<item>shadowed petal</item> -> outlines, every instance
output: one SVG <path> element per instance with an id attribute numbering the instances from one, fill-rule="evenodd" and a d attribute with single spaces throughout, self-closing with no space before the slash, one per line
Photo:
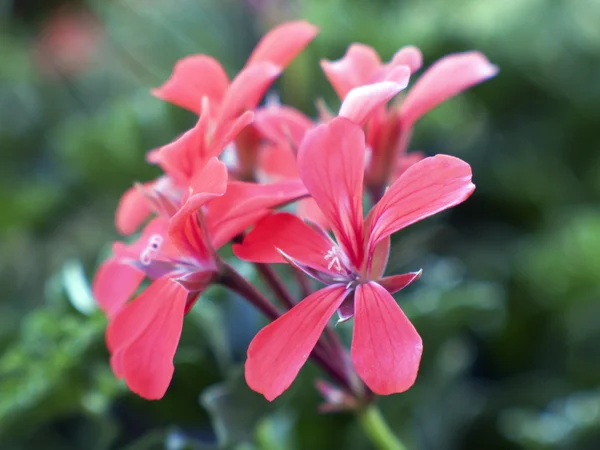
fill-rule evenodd
<path id="1" fill-rule="evenodd" d="M 349 91 L 353 88 L 373 82 L 373 78 L 381 67 L 381 61 L 379 56 L 373 48 L 363 44 L 351 44 L 343 58 L 335 61 L 322 60 L 321 63 L 322 70 L 340 98 L 344 99 Z"/>
<path id="2" fill-rule="evenodd" d="M 463 53 L 449 55 L 437 61 L 422 75 L 408 93 L 401 106 L 400 113 L 403 126 L 410 127 L 423 115 L 448 99 L 476 84 L 484 81 L 496 75 L 498 71 L 497 67 L 489 62 L 487 58 L 480 52 L 472 51 Z"/>
<path id="3" fill-rule="evenodd" d="M 131 390 L 146 399 L 161 399 L 168 387 L 174 370 L 173 359 L 181 335 L 187 291 L 177 283 L 165 276 L 155 281 L 139 296 L 121 310 L 108 325 L 107 332 L 107 341 L 113 354 L 113 366 L 119 375 L 123 377 Z"/>
<path id="4" fill-rule="evenodd" d="M 264 395 L 267 400 L 271 401 L 277 397 L 289 387 L 308 358 L 329 320 L 343 301 L 348 292 L 344 285 L 331 285 L 312 294 L 259 332 L 252 341 L 248 349 L 248 358 L 245 365 L 245 374 L 247 383 L 250 388 Z"/>
<path id="5" fill-rule="evenodd" d="M 171 77 L 161 86 L 152 90 L 152 94 L 161 99 L 191 111 L 199 115 L 201 111 L 201 102 L 203 97 L 207 97 L 214 102 L 220 102 L 225 94 L 229 83 L 227 75 L 219 62 L 210 56 L 198 54 L 183 58 L 176 63 Z"/>
<path id="6" fill-rule="evenodd" d="M 363 220 L 362 197 L 365 157 L 365 137 L 360 127 L 347 119 L 342 117 L 333 119 L 330 123 L 319 126 L 307 133 L 298 152 L 298 166 L 301 177 L 308 190 L 331 225 L 339 244 L 355 266 L 359 267 L 362 261 L 363 247 Z"/>
<path id="7" fill-rule="evenodd" d="M 391 294 L 398 292 L 414 282 L 420 278 L 423 270 L 419 270 L 418 272 L 414 272 L 397 275 L 390 276 L 379 279 L 377 282 L 379 284 L 387 290 Z"/>
<path id="8" fill-rule="evenodd" d="M 300 180 L 286 180 L 277 182 L 262 184 L 239 182 L 229 182 L 225 195 L 215 199 L 206 205 L 206 223 L 215 249 L 219 248 L 260 219 L 270 213 L 270 209 L 279 207 L 303 197 L 307 195 L 306 188 Z"/>
<path id="9" fill-rule="evenodd" d="M 388 81 L 361 86 L 353 89 L 349 92 L 340 107 L 339 116 L 347 118 L 358 125 L 363 126 L 373 111 L 378 108 L 383 106 L 392 98 L 405 88 L 408 83 L 410 72 L 408 67 L 402 67 L 396 72 L 402 72 L 404 76 L 400 83 L 396 82 Z"/>
<path id="10" fill-rule="evenodd" d="M 355 294 L 355 306 L 354 327 L 351 352 L 353 364 L 359 376 L 372 391 L 380 395 L 387 395 L 406 391 L 413 385 L 417 375 L 422 352 L 422 341 L 418 333 L 390 294 L 382 287 L 374 282 L 357 286 Z"/>
<path id="11" fill-rule="evenodd" d="M 471 195 L 475 188 L 471 181 L 472 173 L 469 164 L 455 157 L 444 155 L 437 155 L 422 160 L 409 167 L 389 188 L 369 214 L 367 221 L 370 227 L 369 236 L 371 249 L 382 239 L 405 227 L 458 204 L 464 201 Z"/>
<path id="12" fill-rule="evenodd" d="M 289 213 L 277 213 L 260 220 L 253 229 L 246 235 L 242 244 L 235 244 L 233 248 L 234 254 L 241 259 L 254 262 L 269 263 L 283 263 L 287 262 L 281 255 L 278 249 L 304 265 L 323 272 L 331 272 L 328 268 L 328 262 L 325 257 L 334 245 L 331 240 L 311 227 L 294 215 Z"/>
<path id="13" fill-rule="evenodd" d="M 169 225 L 169 239 L 182 255 L 193 256 L 199 264 L 212 261 L 211 248 L 206 232 L 199 223 L 196 213 L 205 203 L 224 194 L 227 187 L 227 167 L 214 156 L 208 162 L 202 171 L 193 178 L 189 188 L 189 195 L 179 211 L 172 218 Z"/>
<path id="14" fill-rule="evenodd" d="M 319 31 L 317 27 L 305 21 L 295 21 L 282 24 L 270 30 L 259 42 L 250 56 L 245 67 L 264 61 L 273 63 L 284 68 L 315 38 Z"/>
<path id="15" fill-rule="evenodd" d="M 254 125 L 260 132 L 264 138 L 278 144 L 292 144 L 297 148 L 300 144 L 305 132 L 312 128 L 314 124 L 309 118 L 296 109 L 283 105 L 281 106 L 270 106 L 256 111 Z"/>

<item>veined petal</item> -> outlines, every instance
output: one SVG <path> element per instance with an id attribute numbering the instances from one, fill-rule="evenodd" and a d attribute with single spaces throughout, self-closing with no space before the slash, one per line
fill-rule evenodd
<path id="1" fill-rule="evenodd" d="M 92 285 L 93 295 L 98 305 L 109 318 L 115 315 L 127 302 L 133 295 L 144 279 L 144 272 L 130 265 L 120 262 L 118 257 L 114 256 L 101 264 L 96 273 Z"/>
<path id="2" fill-rule="evenodd" d="M 149 216 L 152 212 L 151 206 L 144 194 L 137 186 L 133 186 L 126 191 L 122 196 L 117 207 L 115 218 L 115 224 L 118 232 L 123 235 L 128 235 L 134 233 Z M 153 181 L 148 183 L 144 183 L 143 187 L 151 187 L 155 182 Z"/>
<path id="3" fill-rule="evenodd" d="M 347 119 L 339 117 L 324 125 L 319 126 L 306 134 L 298 153 L 298 166 L 301 177 L 308 190 L 331 225 L 339 244 L 355 266 L 360 267 L 363 253 L 363 218 L 362 197 L 365 157 L 365 137 L 360 127 Z"/>
<path id="4" fill-rule="evenodd" d="M 294 21 L 281 24 L 269 31 L 259 42 L 250 56 L 245 67 L 264 61 L 273 63 L 284 68 L 315 38 L 319 31 L 317 27 L 305 21 Z"/>
<path id="5" fill-rule="evenodd" d="M 288 262 L 280 255 L 280 250 L 302 264 L 323 272 L 329 273 L 328 262 L 325 258 L 335 244 L 331 240 L 311 227 L 294 215 L 289 213 L 275 213 L 261 220 L 256 225 L 245 237 L 242 244 L 233 244 L 233 250 L 235 255 L 243 260 L 265 263 L 283 263 Z"/>
<path id="6" fill-rule="evenodd" d="M 205 215 L 208 229 L 213 244 L 216 249 L 228 242 L 234 237 L 263 217 L 269 214 L 270 209 L 279 207 L 303 197 L 308 194 L 304 185 L 300 180 L 285 180 L 277 182 L 262 184 L 239 182 L 229 182 L 226 193 L 222 197 L 215 199 L 206 205 L 206 211 Z"/>
<path id="7" fill-rule="evenodd" d="M 183 58 L 176 63 L 170 78 L 161 86 L 151 91 L 153 95 L 161 99 L 191 111 L 199 115 L 201 111 L 201 102 L 203 97 L 207 97 L 212 101 L 219 103 L 225 94 L 229 85 L 228 76 L 219 62 L 210 56 L 199 54 Z"/>
<path id="8" fill-rule="evenodd" d="M 437 61 L 423 74 L 408 93 L 401 106 L 400 115 L 404 126 L 409 128 L 423 115 L 448 99 L 465 90 L 496 75 L 498 71 L 497 66 L 491 64 L 483 54 L 475 51 L 449 55 Z"/>
<path id="9" fill-rule="evenodd" d="M 329 320 L 343 301 L 348 293 L 344 285 L 331 285 L 316 292 L 307 297 L 294 307 L 279 318 L 261 330 L 252 341 L 248 349 L 248 358 L 245 365 L 245 374 L 247 383 L 250 388 L 264 395 L 267 400 L 271 401 L 277 397 L 289 387 L 308 358 Z"/>
<path id="10" fill-rule="evenodd" d="M 107 341 L 116 361 L 113 365 L 118 372 L 117 376 L 122 376 L 131 390 L 146 399 L 157 399 L 162 398 L 171 380 L 174 369 L 173 360 L 182 330 L 187 291 L 181 286 L 166 276 L 155 281 L 139 296 L 121 310 L 108 325 L 107 332 Z"/>
<path id="11" fill-rule="evenodd" d="M 254 109 L 258 104 L 271 84 L 280 75 L 282 68 L 276 65 L 265 61 L 266 62 L 258 62 L 244 68 L 235 78 L 232 82 L 221 104 L 217 124 L 222 124 L 232 120 L 246 110 Z"/>
<path id="12" fill-rule="evenodd" d="M 382 65 L 380 57 L 374 49 L 364 44 L 351 44 L 343 58 L 335 61 L 322 60 L 321 63 L 322 70 L 340 98 L 344 99 L 348 92 L 353 88 L 370 83 Z"/>
<path id="13" fill-rule="evenodd" d="M 438 155 L 421 160 L 409 167 L 388 189 L 384 195 L 369 214 L 367 221 L 369 225 L 369 248 L 371 249 L 382 239 L 405 227 L 458 204 L 467 199 L 475 189 L 475 185 L 471 182 L 472 174 L 469 164 L 457 158 L 446 155 Z"/>
<path id="14" fill-rule="evenodd" d="M 422 274 L 422 270 L 417 271 L 419 272 L 414 272 L 397 275 L 394 275 L 382 278 L 377 281 L 377 283 L 387 290 L 391 294 L 398 292 L 414 282 L 420 278 Z"/>
<path id="15" fill-rule="evenodd" d="M 351 89 L 340 106 L 339 117 L 345 117 L 362 127 L 374 110 L 383 106 L 403 89 L 407 86 L 410 75 L 409 67 L 403 67 L 398 70 L 404 73 L 404 78 L 400 83 L 390 81 L 386 81 L 362 86 Z"/>
<path id="16" fill-rule="evenodd" d="M 271 106 L 259 109 L 255 114 L 254 126 L 258 129 L 265 139 L 278 144 L 291 144 L 298 148 L 305 133 L 314 126 L 310 118 L 294 108 L 283 106 Z"/>
<path id="17" fill-rule="evenodd" d="M 380 395 L 387 395 L 406 391 L 413 385 L 417 375 L 423 348 L 421 338 L 413 326 L 393 298 L 385 289 L 375 282 L 358 285 L 355 294 L 355 307 L 354 326 L 351 351 L 353 364 L 359 376 L 372 391 Z"/>

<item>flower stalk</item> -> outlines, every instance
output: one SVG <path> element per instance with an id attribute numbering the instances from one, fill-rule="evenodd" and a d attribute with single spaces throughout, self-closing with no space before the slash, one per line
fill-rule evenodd
<path id="1" fill-rule="evenodd" d="M 372 404 L 358 412 L 358 419 L 365 433 L 378 450 L 408 450 L 408 447 L 392 432 L 380 411 L 376 405 Z"/>

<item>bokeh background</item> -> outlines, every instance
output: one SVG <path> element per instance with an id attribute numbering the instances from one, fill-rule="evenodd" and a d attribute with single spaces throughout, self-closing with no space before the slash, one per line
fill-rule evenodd
<path id="1" fill-rule="evenodd" d="M 178 58 L 195 52 L 217 56 L 231 74 L 240 69 L 258 38 L 270 27 L 287 19 L 304 18 L 321 27 L 321 33 L 275 86 L 283 101 L 315 115 L 314 99 L 322 97 L 335 109 L 338 102 L 318 66 L 319 58 L 339 59 L 352 41 L 373 45 L 386 60 L 402 45 L 413 44 L 422 48 L 427 65 L 447 53 L 478 48 L 502 69 L 497 77 L 440 106 L 417 125 L 411 148 L 460 156 L 472 164 L 477 191 L 467 203 L 444 215 L 401 232 L 395 240 L 390 270 L 424 268 L 423 279 L 397 297 L 424 337 L 425 353 L 418 382 L 408 393 L 378 400 L 393 428 L 414 450 L 551 449 L 591 450 L 600 448 L 600 85 L 600 2 L 589 0 L 455 0 L 303 0 L 88 0 L 79 2 L 0 0 L 0 449 L 210 449 L 219 446 L 247 450 L 370 449 L 351 414 L 317 415 L 320 399 L 312 383 L 320 374 L 314 366 L 305 368 L 291 390 L 271 405 L 248 390 L 239 375 L 247 344 L 263 320 L 236 297 L 213 288 L 188 316 L 171 389 L 161 402 L 146 402 L 133 395 L 111 375 L 103 339 L 105 319 L 94 307 L 88 282 L 116 236 L 112 217 L 120 194 L 135 181 L 147 181 L 158 172 L 143 162 L 146 151 L 166 143 L 193 124 L 193 115 L 152 98 L 148 89 L 163 83 Z M 240 266 L 252 278 L 251 267 Z"/>

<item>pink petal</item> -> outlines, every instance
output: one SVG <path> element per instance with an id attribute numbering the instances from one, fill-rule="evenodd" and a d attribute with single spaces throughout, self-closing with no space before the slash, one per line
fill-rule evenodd
<path id="1" fill-rule="evenodd" d="M 498 71 L 497 66 L 491 64 L 483 54 L 475 51 L 449 55 L 437 61 L 423 74 L 408 93 L 401 106 L 400 113 L 403 126 L 409 128 L 423 115 L 448 99 L 467 89 L 496 75 Z"/>
<path id="2" fill-rule="evenodd" d="M 166 277 L 155 281 L 139 296 L 121 310 L 111 321 L 107 329 L 107 341 L 113 355 L 113 366 L 118 376 L 122 376 L 131 390 L 146 399 L 161 399 L 168 388 L 174 369 L 173 360 L 182 330 L 187 291 L 178 284 Z"/>
<path id="3" fill-rule="evenodd" d="M 260 132 L 264 138 L 274 143 L 283 144 L 292 144 L 297 148 L 300 144 L 305 132 L 313 127 L 313 121 L 309 118 L 299 111 L 293 108 L 286 106 L 270 106 L 256 111 L 254 125 Z"/>
<path id="4" fill-rule="evenodd" d="M 353 44 L 348 49 L 344 57 L 336 61 L 321 60 L 321 66 L 327 78 L 340 98 L 344 99 L 348 92 L 353 88 L 373 82 L 373 78 L 381 67 L 381 61 L 379 56 L 373 48 L 363 44 Z"/>
<path id="5" fill-rule="evenodd" d="M 308 358 L 329 320 L 346 296 L 348 292 L 343 285 L 331 285 L 312 294 L 278 319 L 265 327 L 257 334 L 250 344 L 245 369 L 246 380 L 250 388 L 264 395 L 267 400 L 271 401 L 277 397 L 289 387 Z"/>
<path id="6" fill-rule="evenodd" d="M 206 205 L 206 218 L 207 226 L 213 244 L 216 249 L 228 242 L 234 237 L 255 223 L 261 218 L 269 214 L 271 208 L 279 207 L 303 197 L 307 195 L 306 188 L 300 180 L 286 180 L 277 182 L 262 184 L 239 182 L 230 182 L 224 195 L 215 199 Z"/>
<path id="7" fill-rule="evenodd" d="M 287 262 L 281 255 L 278 249 L 302 264 L 323 272 L 331 272 L 328 268 L 328 261 L 324 258 L 334 245 L 331 240 L 311 227 L 294 215 L 289 213 L 277 213 L 266 217 L 260 221 L 256 225 L 245 237 L 242 244 L 233 244 L 234 255 L 243 260 L 265 263 L 283 263 Z"/>
<path id="8" fill-rule="evenodd" d="M 338 242 L 355 266 L 360 267 L 363 253 L 363 219 L 362 196 L 365 156 L 365 137 L 360 127 L 347 119 L 339 117 L 324 125 L 319 126 L 307 133 L 298 152 L 298 166 L 301 177 L 308 190 L 331 225 Z"/>
<path id="9" fill-rule="evenodd" d="M 262 38 L 255 48 L 248 60 L 246 67 L 264 61 L 273 63 L 283 68 L 287 66 L 316 36 L 320 30 L 317 27 L 305 21 L 294 21 L 281 24 L 270 31 Z"/>
<path id="10" fill-rule="evenodd" d="M 416 72 L 421 68 L 423 61 L 422 52 L 416 47 L 410 46 L 403 47 L 395 53 L 392 59 L 388 64 L 392 66 L 405 65 L 409 66 L 411 74 Z"/>
<path id="11" fill-rule="evenodd" d="M 120 262 L 118 257 L 112 257 L 101 264 L 96 273 L 92 285 L 93 295 L 98 305 L 107 316 L 111 317 L 120 310 L 133 295 L 143 280 L 145 275 L 142 271 L 128 264 L 124 264 Z"/>
<path id="12" fill-rule="evenodd" d="M 151 207 L 144 194 L 137 186 L 133 186 L 124 193 L 118 204 L 115 216 L 115 224 L 118 232 L 124 235 L 128 235 L 134 233 L 149 216 L 152 212 Z M 154 181 L 144 184 L 144 187 L 151 187 L 154 183 Z"/>
<path id="13" fill-rule="evenodd" d="M 206 150 L 206 137 L 208 133 L 210 119 L 209 114 L 209 105 L 208 101 L 203 101 L 203 110 L 195 126 L 184 133 L 172 142 L 160 148 L 158 152 L 157 162 L 165 172 L 176 184 L 187 187 L 198 165 L 203 166 L 206 162 L 209 156 Z"/>
<path id="14" fill-rule="evenodd" d="M 219 103 L 227 90 L 229 80 L 220 63 L 210 56 L 200 54 L 186 57 L 176 63 L 170 78 L 161 86 L 151 91 L 154 96 L 200 115 L 202 98 L 206 96 L 212 101 Z"/>
<path id="15" fill-rule="evenodd" d="M 358 285 L 355 295 L 355 321 L 351 348 L 352 360 L 358 374 L 368 387 L 378 395 L 387 395 L 406 391 L 414 384 L 417 374 L 422 353 L 422 341 L 418 333 L 393 298 L 385 289 L 375 282 Z"/>
<path id="16" fill-rule="evenodd" d="M 404 78 L 401 83 L 387 81 L 358 87 L 350 90 L 340 107 L 339 116 L 347 118 L 358 125 L 363 126 L 373 111 L 383 106 L 403 89 L 407 86 L 410 73 L 408 67 L 402 67 Z"/>
<path id="17" fill-rule="evenodd" d="M 222 124 L 234 119 L 244 111 L 254 109 L 258 104 L 271 84 L 281 74 L 281 68 L 274 64 L 267 62 L 258 62 L 245 68 L 235 77 L 222 101 L 218 118 L 217 123 Z"/>
<path id="18" fill-rule="evenodd" d="M 371 211 L 367 220 L 370 225 L 369 237 L 370 241 L 369 248 L 372 249 L 382 239 L 401 229 L 460 203 L 467 199 L 472 193 L 475 188 L 471 181 L 472 173 L 469 164 L 455 157 L 444 155 L 437 155 L 422 160 L 412 165 L 390 186 L 384 195 Z"/>
<path id="19" fill-rule="evenodd" d="M 293 178 L 299 178 L 295 155 L 288 144 L 265 144 L 260 149 L 258 160 L 258 171 L 260 175 L 270 181 Z"/>
<path id="20" fill-rule="evenodd" d="M 417 272 L 413 272 L 404 274 L 390 276 L 379 279 L 377 283 L 383 287 L 391 294 L 398 292 L 414 282 L 420 278 L 422 274 L 422 269 Z"/>

